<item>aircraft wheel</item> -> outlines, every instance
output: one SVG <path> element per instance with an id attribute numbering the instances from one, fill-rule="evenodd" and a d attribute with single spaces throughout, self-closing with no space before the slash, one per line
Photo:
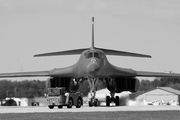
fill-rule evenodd
<path id="1" fill-rule="evenodd" d="M 53 109 L 55 107 L 52 105 L 47 106 L 50 108 L 48 109 Z"/>
<path id="2" fill-rule="evenodd" d="M 93 105 L 92 101 L 87 102 L 89 103 L 89 107 L 92 107 Z"/>
<path id="3" fill-rule="evenodd" d="M 73 101 L 71 97 L 69 100 L 69 102 L 67 106 L 67 108 L 72 108 L 73 104 Z"/>
<path id="4" fill-rule="evenodd" d="M 110 96 L 107 96 L 106 99 L 106 106 L 110 106 Z"/>
<path id="5" fill-rule="evenodd" d="M 77 104 L 76 108 L 80 108 L 82 104 L 82 102 L 80 98 L 78 98 L 77 103 Z"/>
<path id="6" fill-rule="evenodd" d="M 119 100 L 119 96 L 116 96 L 115 101 L 116 106 L 119 106 L 120 104 Z"/>
<path id="7" fill-rule="evenodd" d="M 60 109 L 64 107 L 61 105 L 58 106 L 59 110 Z"/>

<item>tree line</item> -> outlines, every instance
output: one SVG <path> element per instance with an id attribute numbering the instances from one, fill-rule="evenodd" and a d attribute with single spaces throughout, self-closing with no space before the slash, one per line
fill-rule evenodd
<path id="1" fill-rule="evenodd" d="M 152 81 L 146 80 L 141 80 L 140 82 L 140 86 L 138 92 L 137 91 L 136 96 L 138 96 L 138 95 L 146 92 L 157 88 L 158 87 L 170 87 L 177 90 L 180 90 L 180 78 L 173 78 L 164 77 L 160 78 L 156 78 Z"/>
<path id="2" fill-rule="evenodd" d="M 180 90 L 180 78 L 169 78 L 164 77 L 160 78 L 156 78 L 152 81 L 147 80 L 143 80 L 140 82 L 140 86 L 139 91 L 146 91 L 154 89 L 158 87 L 170 87 L 175 89 Z"/>
<path id="3" fill-rule="evenodd" d="M 30 81 L 29 80 L 19 81 L 2 80 L 0 82 L 0 99 L 3 99 L 7 97 L 11 98 L 12 97 L 20 97 L 18 98 L 24 97 L 28 98 L 39 97 L 44 96 L 45 90 L 46 92 L 45 85 L 45 81 L 34 80 Z"/>
<path id="4" fill-rule="evenodd" d="M 19 97 L 19 98 L 23 97 L 30 98 L 39 97 L 43 97 L 46 92 L 45 81 L 35 80 L 28 80 L 18 81 L 4 80 L 0 80 L 0 99 L 4 99 L 7 97 Z M 180 90 L 180 78 L 156 78 L 152 81 L 146 80 L 141 80 L 140 82 L 140 86 L 138 91 L 136 94 L 138 95 L 145 92 L 149 91 L 158 87 L 170 87 L 175 89 Z M 84 94 L 86 97 L 90 89 L 89 87 L 89 83 L 86 81 L 84 81 L 80 86 L 78 90 Z M 104 83 L 100 82 L 99 81 L 97 90 L 101 89 L 106 87 Z"/>

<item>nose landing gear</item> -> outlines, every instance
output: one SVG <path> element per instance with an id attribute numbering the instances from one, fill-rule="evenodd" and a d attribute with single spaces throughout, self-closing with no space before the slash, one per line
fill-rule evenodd
<path id="1" fill-rule="evenodd" d="M 89 103 L 89 107 L 95 106 L 99 106 L 99 102 L 97 98 L 96 99 L 96 94 L 95 83 L 97 82 L 98 78 L 91 78 L 91 76 L 88 80 L 90 88 L 89 100 L 88 105 Z"/>
<path id="2" fill-rule="evenodd" d="M 89 103 L 88 101 L 89 107 L 95 106 L 99 106 L 100 104 L 100 103 L 96 97 L 96 93 L 97 89 L 95 87 L 96 82 L 99 80 L 102 80 L 98 78 L 89 77 L 88 80 L 90 88 L 89 99 Z M 113 103 L 111 102 L 115 103 L 116 106 L 119 106 L 120 104 L 120 100 L 119 96 L 115 96 L 116 87 L 114 87 L 115 85 L 111 88 L 113 88 L 110 93 L 110 96 L 106 96 L 106 106 L 110 106 L 110 103 Z M 113 85 L 113 82 L 110 78 L 110 81 Z"/>

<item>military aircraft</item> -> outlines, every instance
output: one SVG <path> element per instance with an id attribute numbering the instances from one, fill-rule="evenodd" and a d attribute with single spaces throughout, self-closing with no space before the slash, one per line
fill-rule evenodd
<path id="1" fill-rule="evenodd" d="M 118 106 L 119 106 L 119 98 L 118 96 L 114 97 L 115 93 L 119 93 L 123 91 L 125 91 L 136 92 L 140 84 L 138 79 L 136 77 L 140 76 L 147 77 L 180 77 L 180 74 L 170 73 L 153 72 L 141 71 L 136 71 L 132 69 L 128 69 L 115 66 L 110 63 L 107 59 L 106 55 L 126 56 L 135 57 L 140 57 L 151 58 L 151 56 L 149 55 L 135 53 L 122 51 L 112 50 L 108 49 L 98 48 L 94 46 L 94 17 L 92 17 L 92 46 L 89 48 L 77 49 L 64 51 L 54 52 L 39 54 L 35 55 L 35 57 L 51 56 L 68 55 L 73 55 L 80 54 L 80 56 L 79 60 L 75 64 L 68 67 L 62 68 L 53 69 L 48 71 L 23 72 L 11 73 L 2 73 L 0 74 L 0 78 L 11 77 L 32 77 L 43 76 L 47 76 L 51 77 L 46 81 L 46 86 L 49 87 L 65 87 L 67 91 L 68 90 L 78 90 L 76 86 L 82 83 L 82 81 L 86 80 L 89 82 L 91 97 L 90 96 L 89 106 L 96 106 L 98 105 L 98 101 L 96 98 L 96 86 L 97 81 L 102 81 L 106 83 L 107 88 L 110 92 L 110 96 L 106 96 L 106 106 L 110 106 L 110 103 L 113 102 Z"/>

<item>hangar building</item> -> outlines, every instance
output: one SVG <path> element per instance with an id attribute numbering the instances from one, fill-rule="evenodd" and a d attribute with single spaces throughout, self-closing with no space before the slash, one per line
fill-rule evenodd
<path id="1" fill-rule="evenodd" d="M 155 89 L 145 93 L 138 96 L 138 99 L 142 99 L 148 102 L 155 100 L 158 101 L 162 101 L 162 100 L 167 103 L 167 102 L 172 101 L 174 101 L 180 103 L 180 91 L 178 90 L 172 89 L 174 88 L 166 87 L 158 87 Z"/>

